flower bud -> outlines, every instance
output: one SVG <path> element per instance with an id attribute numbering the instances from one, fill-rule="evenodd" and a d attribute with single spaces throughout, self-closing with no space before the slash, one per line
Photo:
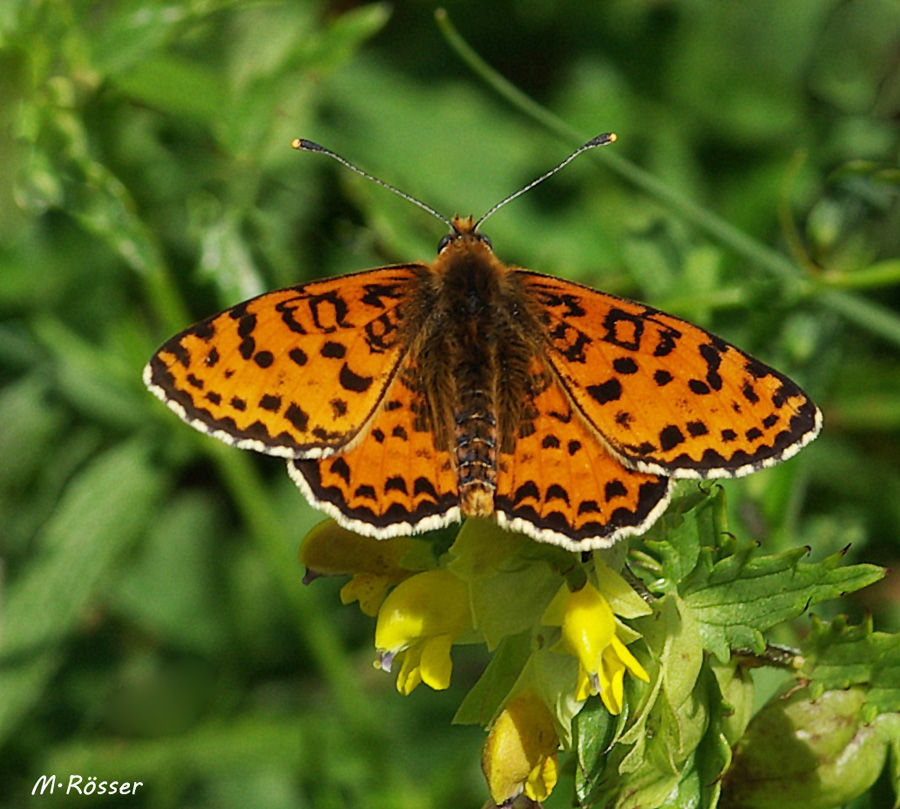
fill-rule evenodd
<path id="1" fill-rule="evenodd" d="M 497 806 L 507 805 L 521 795 L 533 801 L 542 801 L 550 794 L 557 781 L 557 751 L 559 742 L 550 711 L 540 698 L 531 690 L 525 690 L 516 695 L 506 706 L 492 725 L 482 756 L 482 767 L 492 798 Z"/>
<path id="2" fill-rule="evenodd" d="M 878 777 L 885 763 L 888 743 L 879 726 L 879 721 L 865 722 L 861 713 L 867 696 L 863 688 L 828 691 L 811 700 L 809 689 L 804 688 L 770 702 L 754 717 L 735 749 L 733 762 L 724 777 L 722 803 L 732 809 L 829 809 L 844 805 L 868 790 Z"/>

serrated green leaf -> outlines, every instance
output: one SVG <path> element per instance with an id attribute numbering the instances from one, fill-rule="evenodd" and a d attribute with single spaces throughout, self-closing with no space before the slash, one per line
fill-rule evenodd
<path id="1" fill-rule="evenodd" d="M 680 770 L 680 777 L 676 786 L 660 805 L 660 809 L 698 809 L 703 805 L 702 797 L 705 786 L 696 765 L 698 758 L 693 756 L 687 765 Z"/>
<path id="2" fill-rule="evenodd" d="M 721 726 L 721 731 L 729 743 L 735 743 L 744 732 L 753 714 L 755 691 L 754 682 L 749 672 L 743 667 L 732 662 L 724 665 L 717 665 L 713 661 L 711 669 L 717 681 L 722 698 L 720 709 L 714 712 Z"/>
<path id="3" fill-rule="evenodd" d="M 723 487 L 717 486 L 709 491 L 695 490 L 678 498 L 645 537 L 644 544 L 660 562 L 659 578 L 651 585 L 651 589 L 658 592 L 666 592 L 674 588 L 696 567 L 702 546 L 715 545 L 719 535 L 726 527 L 722 525 L 725 502 L 725 495 Z"/>
<path id="4" fill-rule="evenodd" d="M 688 792 L 694 792 L 690 784 L 699 782 L 690 773 L 694 753 L 708 726 L 708 702 L 720 700 L 717 682 L 710 676 L 705 677 L 706 687 L 697 684 L 704 658 L 698 630 L 690 613 L 675 594 L 669 594 L 654 604 L 654 615 L 635 621 L 658 665 L 648 667 L 652 679 L 650 688 L 629 682 L 631 697 L 625 704 L 634 704 L 634 690 L 641 688 L 641 698 L 635 713 L 625 724 L 620 721 L 613 737 L 616 743 L 603 762 L 595 760 L 600 751 L 586 747 L 579 750 L 582 766 L 591 777 L 581 785 L 585 804 L 630 807 L 655 807 L 677 798 L 681 783 Z"/>
<path id="5" fill-rule="evenodd" d="M 709 721 L 706 731 L 697 748 L 696 767 L 701 786 L 699 806 L 716 807 L 720 795 L 722 777 L 732 762 L 732 746 L 743 733 L 752 714 L 754 690 L 751 677 L 739 666 L 714 666 L 708 661 L 701 676 L 706 686 L 704 690 L 708 708 Z"/>
<path id="6" fill-rule="evenodd" d="M 617 809 L 647 809 L 651 806 L 655 809 L 662 806 L 664 801 L 677 790 L 680 779 L 678 773 L 662 774 L 655 770 L 647 769 L 627 779 L 625 785 L 621 785 L 614 791 L 606 791 L 607 798 L 597 805 L 613 807 Z"/>
<path id="7" fill-rule="evenodd" d="M 710 549 L 704 549 L 700 562 L 682 589 L 685 604 L 695 615 L 705 646 L 721 660 L 727 660 L 732 648 L 748 648 L 760 654 L 766 648 L 762 632 L 780 623 L 801 615 L 809 606 L 862 588 L 884 577 L 883 569 L 873 565 L 839 566 L 844 553 L 834 554 L 817 563 L 801 562 L 806 549 L 795 549 L 778 554 L 755 557 L 755 546 L 748 543 L 740 546 L 730 555 L 715 562 Z"/>
<path id="8" fill-rule="evenodd" d="M 853 685 L 868 684 L 867 701 L 878 713 L 900 712 L 900 635 L 873 631 L 870 618 L 858 625 L 848 626 L 845 618 L 838 618 L 827 625 L 813 618 L 813 630 L 805 640 L 802 649 L 805 661 L 798 673 L 810 681 L 814 694 L 825 690 L 846 688 Z"/>

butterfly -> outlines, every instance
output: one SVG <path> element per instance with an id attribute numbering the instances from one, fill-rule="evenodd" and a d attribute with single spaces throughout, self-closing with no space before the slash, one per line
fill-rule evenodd
<path id="1" fill-rule="evenodd" d="M 791 457 L 819 433 L 821 411 L 792 380 L 701 328 L 649 306 L 501 262 L 478 226 L 501 206 L 549 176 L 586 149 L 612 142 L 616 136 L 606 133 L 588 142 L 556 167 L 494 207 L 477 222 L 471 217 L 448 219 L 313 142 L 295 139 L 294 148 L 322 152 L 434 214 L 450 227 L 433 262 L 396 264 L 265 293 L 199 322 L 164 343 L 144 369 L 145 385 L 191 426 L 235 446 L 286 458 L 290 475 L 310 502 L 352 531 L 379 538 L 434 530 L 467 517 L 491 518 L 504 528 L 575 551 L 604 547 L 647 530 L 666 508 L 674 479 L 740 477 Z"/>

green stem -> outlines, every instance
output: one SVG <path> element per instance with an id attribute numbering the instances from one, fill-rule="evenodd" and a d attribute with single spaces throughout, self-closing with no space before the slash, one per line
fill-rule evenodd
<path id="1" fill-rule="evenodd" d="M 349 727 L 357 731 L 374 731 L 377 725 L 371 704 L 365 699 L 354 674 L 354 666 L 334 634 L 320 618 L 324 610 L 314 589 L 301 584 L 302 573 L 293 542 L 299 539 L 290 528 L 277 520 L 275 507 L 250 458 L 246 454 L 216 442 L 204 441 L 204 448 L 214 461 L 257 547 L 269 564 L 269 568 L 289 601 L 297 632 L 310 651 L 334 693 L 335 698 Z"/>
<path id="2" fill-rule="evenodd" d="M 864 298 L 839 290 L 825 290 L 788 258 L 751 237 L 650 174 L 614 152 L 605 149 L 590 155 L 593 159 L 601 162 L 638 188 L 667 206 L 678 210 L 683 217 L 721 243 L 778 279 L 785 285 L 785 293 L 789 295 L 815 296 L 818 303 L 840 313 L 845 319 L 900 347 L 900 316 Z M 587 141 L 588 137 L 530 98 L 500 75 L 468 45 L 451 23 L 445 9 L 437 9 L 436 14 L 437 23 L 449 45 L 471 69 L 502 97 L 525 114 L 570 143 L 579 145 Z"/>

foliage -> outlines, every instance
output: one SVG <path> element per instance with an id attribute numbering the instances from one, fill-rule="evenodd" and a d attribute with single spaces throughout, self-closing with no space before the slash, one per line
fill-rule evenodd
<path id="1" fill-rule="evenodd" d="M 878 717 L 896 710 L 896 599 L 889 581 L 837 601 L 872 577 L 857 561 L 891 562 L 900 539 L 900 363 L 897 49 L 900 15 L 892 0 L 721 3 L 675 2 L 450 3 L 447 13 L 478 53 L 549 114 L 538 119 L 469 71 L 434 24 L 434 4 L 331 4 L 320 2 L 12 0 L 0 7 L 0 425 L 0 544 L 5 578 L 0 649 L 0 785 L 9 806 L 22 805 L 41 773 L 71 773 L 147 783 L 130 806 L 406 807 L 480 804 L 486 793 L 477 762 L 483 731 L 448 723 L 486 664 L 477 647 L 461 647 L 448 691 L 399 697 L 389 676 L 372 670 L 372 627 L 340 604 L 331 580 L 302 588 L 296 547 L 320 517 L 304 503 L 278 463 L 219 446 L 177 423 L 140 385 L 140 368 L 162 340 L 191 322 L 263 289 L 390 262 L 430 257 L 441 234 L 426 215 L 325 161 L 289 149 L 293 136 L 311 137 L 449 214 L 482 212 L 598 131 L 617 131 L 620 140 L 596 160 L 586 157 L 491 219 L 490 236 L 502 259 L 641 299 L 706 326 L 796 378 L 826 413 L 824 435 L 789 463 L 726 486 L 730 540 L 710 543 L 714 508 L 689 499 L 669 513 L 640 548 L 640 570 L 666 623 L 688 616 L 692 668 L 614 722 L 595 698 L 581 711 L 573 740 L 578 774 L 564 772 L 547 806 L 600 799 L 609 767 L 623 767 L 655 795 L 670 787 L 678 764 L 678 800 L 706 795 L 754 712 L 750 680 L 764 703 L 783 684 L 776 674 L 723 662 L 734 645 L 759 653 L 763 640 L 801 646 L 810 698 L 867 686 L 863 708 Z M 663 659 L 679 649 L 635 618 L 647 648 Z M 871 806 L 893 805 L 886 777 L 871 790 Z M 664 753 L 639 727 L 661 727 L 670 741 Z M 821 623 L 796 618 L 814 603 Z M 59 794 L 42 799 L 50 806 L 72 802 Z M 617 753 L 600 756 L 618 733 Z M 509 666 L 518 650 L 500 646 Z"/>

